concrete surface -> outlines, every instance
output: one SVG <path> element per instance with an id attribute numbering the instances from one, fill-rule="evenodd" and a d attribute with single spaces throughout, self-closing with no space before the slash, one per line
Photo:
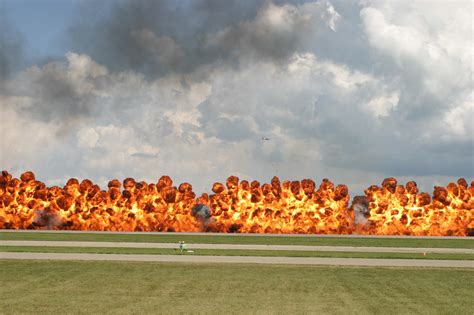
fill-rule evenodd
<path id="1" fill-rule="evenodd" d="M 456 248 L 419 248 L 385 247 L 364 247 L 342 246 L 315 246 L 293 245 L 263 245 L 241 244 L 197 244 L 187 243 L 187 249 L 210 249 L 249 250 L 271 250 L 294 251 L 316 251 L 339 252 L 368 252 L 401 253 L 447 253 L 470 254 L 474 254 L 474 249 Z M 0 246 L 23 246 L 46 247 L 87 247 L 120 248 L 178 248 L 178 243 L 152 243 L 130 242 L 88 242 L 66 241 L 30 241 L 0 240 Z"/>
<path id="2" fill-rule="evenodd" d="M 388 267 L 435 267 L 458 268 L 474 268 L 474 261 L 442 260 L 393 259 L 361 259 L 345 258 L 285 257 L 264 257 L 242 256 L 202 256 L 180 255 L 145 255 L 123 254 L 87 254 L 65 253 L 26 253 L 0 252 L 0 259 L 54 260 L 108 261 L 134 261 L 157 262 L 207 263 L 262 264 L 279 264 L 302 265 L 323 265 L 346 266 L 365 266 Z"/>

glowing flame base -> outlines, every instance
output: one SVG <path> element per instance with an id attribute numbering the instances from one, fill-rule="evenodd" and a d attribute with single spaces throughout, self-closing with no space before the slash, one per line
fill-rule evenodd
<path id="1" fill-rule="evenodd" d="M 372 186 L 365 190 L 365 197 L 357 197 L 364 202 L 349 206 L 350 197 L 346 185 L 336 186 L 325 178 L 318 188 L 311 179 L 282 182 L 275 176 L 270 183 L 261 185 L 258 181 L 241 181 L 235 176 L 229 177 L 225 184 L 215 183 L 212 188 L 212 194 L 195 195 L 190 184 L 184 183 L 176 187 L 168 176 L 162 176 L 157 183 L 136 182 L 133 178 L 124 179 L 123 184 L 117 180 L 109 181 L 108 190 L 103 190 L 89 180 L 70 179 L 63 188 L 57 186 L 49 187 L 37 180 L 32 172 L 25 172 L 18 180 L 4 170 L 0 177 L 0 229 L 46 229 L 69 230 L 124 231 L 157 231 L 190 232 L 202 231 L 252 233 L 348 234 L 403 235 L 439 235 L 460 236 L 471 235 L 474 230 L 474 181 L 469 185 L 463 178 L 445 187 L 435 187 L 433 196 L 419 192 L 415 182 L 409 182 L 403 187 L 393 178 L 384 179 L 381 187 Z M 205 204 L 210 210 L 209 215 L 196 215 L 195 208 Z"/>

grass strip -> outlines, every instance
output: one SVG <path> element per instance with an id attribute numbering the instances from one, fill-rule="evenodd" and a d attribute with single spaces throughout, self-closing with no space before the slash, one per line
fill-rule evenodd
<path id="1" fill-rule="evenodd" d="M 181 252 L 177 249 L 137 248 L 105 248 L 83 247 L 45 247 L 23 246 L 0 246 L 0 252 L 24 252 L 47 253 L 84 253 L 107 254 L 145 254 L 168 255 L 195 255 L 218 256 L 257 256 L 280 257 L 322 257 L 345 258 L 363 258 L 386 259 L 419 259 L 464 260 L 474 260 L 474 254 L 445 253 L 429 253 L 425 255 L 418 253 L 387 253 L 365 252 L 336 252 L 314 251 L 291 251 L 269 250 L 256 250 L 198 249 L 194 249 L 194 252 Z"/>
<path id="2" fill-rule="evenodd" d="M 259 313 L 370 314 L 471 314 L 474 307 L 472 285 L 474 281 L 474 271 L 467 269 L 343 267 L 324 266 L 238 265 L 184 264 L 133 262 L 29 261 L 0 260 L 0 308 L 2 313 L 89 314 L 206 313 L 217 314 L 227 313 L 238 314 Z"/>
<path id="3" fill-rule="evenodd" d="M 145 242 L 176 243 L 179 241 L 184 241 L 189 244 L 195 243 L 206 244 L 251 244 L 274 245 L 308 245 L 331 246 L 363 246 L 386 247 L 415 247 L 438 248 L 474 248 L 474 239 L 425 239 L 403 238 L 372 238 L 368 237 L 362 238 L 327 237 L 303 236 L 294 237 L 288 236 L 258 236 L 236 235 L 181 235 L 178 233 L 172 233 L 163 235 L 125 234 L 93 234 L 83 233 L 79 234 L 67 233 L 43 233 L 19 232 L 15 233 L 7 232 L 0 232 L 0 240 L 28 240 L 61 241 L 91 241 L 114 242 Z"/>

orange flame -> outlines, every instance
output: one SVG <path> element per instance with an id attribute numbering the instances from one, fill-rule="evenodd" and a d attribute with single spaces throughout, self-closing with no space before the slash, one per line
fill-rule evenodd
<path id="1" fill-rule="evenodd" d="M 216 230 L 221 231 L 236 231 L 250 233 L 303 233 L 346 234 L 351 232 L 352 215 L 348 209 L 349 196 L 347 186 L 341 185 L 336 187 L 325 178 L 317 191 L 314 182 L 309 179 L 301 181 L 284 181 L 282 186 L 278 177 L 274 177 L 270 184 L 261 185 L 258 181 L 249 182 L 244 180 L 239 185 L 239 179 L 233 175 L 226 180 L 226 187 L 220 183 L 214 184 L 212 190 L 215 195 L 199 199 L 200 203 L 208 203 L 212 209 L 213 217 L 216 221 Z"/>
<path id="2" fill-rule="evenodd" d="M 78 179 L 70 179 L 63 188 L 57 186 L 49 187 L 37 180 L 32 172 L 26 172 L 17 179 L 4 170 L 0 176 L 0 229 L 44 229 L 122 231 L 165 231 L 188 232 L 201 231 L 259 233 L 358 234 L 399 235 L 467 235 L 474 230 L 474 180 L 469 188 L 465 179 L 460 179 L 457 184 L 451 183 L 446 187 L 435 187 L 433 198 L 425 193 L 419 193 L 415 182 L 408 182 L 404 188 L 393 178 L 385 179 L 381 187 L 371 186 L 365 192 L 368 206 L 365 223 L 356 222 L 353 207 L 349 207 L 348 187 L 344 185 L 336 186 L 325 178 L 317 190 L 315 182 L 309 179 L 283 183 L 275 176 L 270 183 L 261 185 L 258 181 L 249 182 L 232 176 L 227 179 L 226 184 L 214 183 L 211 195 L 204 194 L 197 198 L 190 184 L 184 183 L 176 187 L 168 176 L 162 176 L 157 183 L 136 182 L 133 178 L 124 179 L 123 184 L 116 179 L 109 182 L 107 191 L 101 190 L 99 186 L 86 179 L 79 183 Z M 208 205 L 211 218 L 192 215 L 192 209 L 198 204 Z"/>
<path id="3" fill-rule="evenodd" d="M 56 186 L 47 187 L 42 182 L 36 181 L 33 172 L 27 172 L 21 175 L 20 181 L 4 171 L 0 179 L 0 228 L 7 229 L 38 229 L 43 228 L 73 230 L 126 231 L 200 231 L 200 223 L 190 214 L 190 210 L 195 204 L 195 195 L 190 184 L 185 183 L 176 188 L 168 176 L 161 177 L 157 184 L 148 184 L 144 182 L 135 182 L 133 178 L 128 178 L 123 181 L 123 191 L 118 180 L 109 181 L 107 192 L 87 179 L 79 183 L 77 179 L 70 179 L 62 189 Z"/>
<path id="4" fill-rule="evenodd" d="M 369 221 L 372 225 L 369 230 L 371 234 L 394 235 L 445 235 L 462 236 L 474 230 L 474 181 L 469 188 L 465 179 L 459 179 L 457 184 L 451 183 L 446 187 L 434 187 L 433 199 L 426 193 L 419 193 L 416 183 L 412 181 L 403 186 L 398 184 L 395 178 L 387 178 L 382 182 L 382 187 L 374 186 L 369 187 L 365 192 L 369 202 L 370 217 Z"/>

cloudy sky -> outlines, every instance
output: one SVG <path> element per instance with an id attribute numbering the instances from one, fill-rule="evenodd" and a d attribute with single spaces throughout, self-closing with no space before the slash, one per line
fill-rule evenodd
<path id="1" fill-rule="evenodd" d="M 422 189 L 431 192 L 434 185 L 445 184 L 458 178 L 474 179 L 473 21 L 473 1 L 288 1 L 194 0 L 176 1 L 0 0 L 0 167 L 18 176 L 25 170 L 33 170 L 39 179 L 49 184 L 63 185 L 68 177 L 89 178 L 104 186 L 109 179 L 131 177 L 139 180 L 156 181 L 163 174 L 170 175 L 176 182 L 189 181 L 197 192 L 209 191 L 212 183 L 233 174 L 241 178 L 269 181 L 274 174 L 283 179 L 313 178 L 318 183 L 324 178 L 349 185 L 352 194 L 358 194 L 371 184 L 379 184 L 385 177 L 393 176 L 404 182 L 415 179 Z"/>

